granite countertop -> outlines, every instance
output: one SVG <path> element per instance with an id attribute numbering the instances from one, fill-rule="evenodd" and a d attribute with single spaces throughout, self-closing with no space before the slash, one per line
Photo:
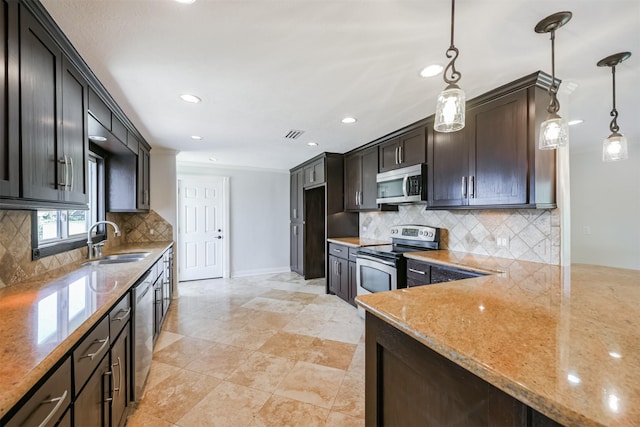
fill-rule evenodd
<path id="1" fill-rule="evenodd" d="M 432 349 L 514 397 L 562 424 L 586 426 L 637 425 L 640 419 L 640 277 L 640 271 L 578 264 L 567 267 L 441 251 L 413 252 L 408 257 L 424 261 L 496 273 L 483 277 L 360 296 L 355 300 L 360 306 Z"/>
<path id="2" fill-rule="evenodd" d="M 328 238 L 327 241 L 333 243 L 341 244 L 346 246 L 353 247 L 373 246 L 389 244 L 391 243 L 389 241 L 369 239 L 362 238 L 356 237 L 343 237 L 339 238 Z"/>
<path id="3" fill-rule="evenodd" d="M 0 290 L 0 350 L 0 419 L 4 416 L 79 340 L 135 283 L 160 257 L 174 242 L 158 242 L 156 243 L 132 244 L 120 246 L 110 253 L 151 252 L 143 261 L 95 266 L 81 266 L 81 261 L 62 272 L 50 274 Z"/>

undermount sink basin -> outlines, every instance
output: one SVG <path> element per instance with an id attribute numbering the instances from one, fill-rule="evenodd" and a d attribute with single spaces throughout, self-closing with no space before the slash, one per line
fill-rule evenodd
<path id="1" fill-rule="evenodd" d="M 141 261 L 151 253 L 147 252 L 140 252 L 138 253 L 129 253 L 110 255 L 106 256 L 82 263 L 83 266 L 90 265 L 101 265 L 110 264 L 127 263 Z"/>

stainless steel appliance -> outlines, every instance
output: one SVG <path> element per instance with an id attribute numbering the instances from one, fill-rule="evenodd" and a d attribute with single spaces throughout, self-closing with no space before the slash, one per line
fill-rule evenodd
<path id="1" fill-rule="evenodd" d="M 440 228 L 416 225 L 399 225 L 391 228 L 390 232 L 392 239 L 392 245 L 386 245 L 362 247 L 358 249 L 356 261 L 356 272 L 357 296 L 378 292 L 394 290 L 406 287 L 406 259 L 402 254 L 410 252 L 440 249 Z M 360 311 L 362 316 L 364 311 Z"/>
<path id="2" fill-rule="evenodd" d="M 416 165 L 391 171 L 376 174 L 377 190 L 377 196 L 376 203 L 381 204 L 397 204 L 423 202 L 427 202 L 427 176 L 426 163 Z"/>
<path id="3" fill-rule="evenodd" d="M 143 388 L 150 369 L 152 359 L 153 343 L 154 305 L 153 278 L 151 272 L 148 272 L 135 287 L 133 296 L 135 304 L 134 311 L 134 334 L 133 338 L 134 346 L 134 383 L 133 388 L 135 401 L 139 401 L 142 397 Z"/>

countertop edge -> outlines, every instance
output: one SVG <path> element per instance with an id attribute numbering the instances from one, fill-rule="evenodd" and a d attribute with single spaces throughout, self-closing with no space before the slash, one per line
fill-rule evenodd
<path id="1" fill-rule="evenodd" d="M 0 421 L 4 418 L 47 373 L 60 362 L 67 353 L 78 343 L 81 338 L 95 326 L 97 321 L 110 311 L 113 307 L 133 286 L 161 257 L 170 247 L 174 246 L 175 242 L 169 241 L 165 242 L 156 242 L 159 246 L 153 251 L 158 251 L 157 255 L 144 260 L 139 273 L 134 274 L 120 293 L 112 299 L 112 303 L 104 304 L 98 308 L 92 315 L 79 326 L 63 341 L 37 364 L 18 384 L 13 385 L 12 393 L 0 402 Z M 118 247 L 104 255 L 121 253 L 126 252 L 125 247 Z M 132 244 L 128 247 L 140 248 L 141 244 Z M 77 261 L 78 267 L 84 261 Z M 43 288 L 48 284 L 42 284 Z M 14 396 L 18 398 L 10 399 Z M 22 286 L 18 284 L 13 286 Z"/>

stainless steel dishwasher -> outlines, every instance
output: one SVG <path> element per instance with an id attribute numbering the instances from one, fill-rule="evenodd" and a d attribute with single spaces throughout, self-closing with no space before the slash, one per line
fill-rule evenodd
<path id="1" fill-rule="evenodd" d="M 133 386 L 134 400 L 138 401 L 142 398 L 142 394 L 146 379 L 149 372 L 152 359 L 153 343 L 153 325 L 154 317 L 153 278 L 150 270 L 134 288 L 134 299 L 135 303 L 134 312 L 134 343 L 133 347 L 134 351 L 134 382 Z"/>

